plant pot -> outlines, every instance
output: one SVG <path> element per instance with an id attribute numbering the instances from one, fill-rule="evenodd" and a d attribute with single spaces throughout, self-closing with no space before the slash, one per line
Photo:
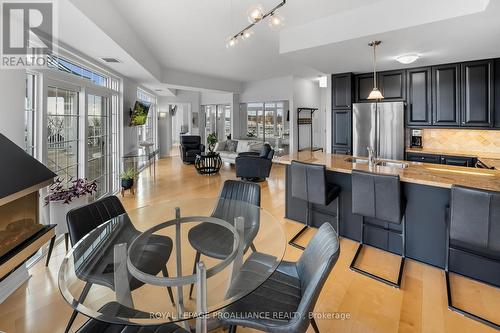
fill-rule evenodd
<path id="1" fill-rule="evenodd" d="M 68 233 L 66 218 L 67 213 L 71 210 L 88 204 L 88 196 L 84 196 L 79 198 L 74 199 L 69 203 L 64 203 L 64 200 L 58 201 L 51 201 L 49 204 L 49 223 L 56 225 L 55 231 L 57 236 L 58 235 L 64 234 Z"/>
<path id="2" fill-rule="evenodd" d="M 121 181 L 121 185 L 124 190 L 127 190 L 133 187 L 134 183 L 134 179 L 122 179 Z"/>

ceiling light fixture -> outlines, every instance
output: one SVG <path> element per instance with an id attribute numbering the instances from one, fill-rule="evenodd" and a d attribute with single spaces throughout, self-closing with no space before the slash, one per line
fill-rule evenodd
<path id="1" fill-rule="evenodd" d="M 229 38 L 226 44 L 226 47 L 229 48 L 236 46 L 239 39 L 243 40 L 247 39 L 252 36 L 253 32 L 252 28 L 257 24 L 263 21 L 264 19 L 269 18 L 269 25 L 273 27 L 277 27 L 283 25 L 284 18 L 276 13 L 277 10 L 282 7 L 286 4 L 286 0 L 281 0 L 283 1 L 267 12 L 264 12 L 263 6 L 259 4 L 253 6 L 248 9 L 247 14 L 248 19 L 250 24 L 239 32 Z"/>
<path id="2" fill-rule="evenodd" d="M 404 64 L 410 64 L 414 62 L 420 58 L 421 57 L 417 54 L 405 54 L 407 55 L 403 55 L 396 57 L 396 59 L 399 63 Z"/>
<path id="3" fill-rule="evenodd" d="M 374 83 L 374 87 L 372 91 L 370 93 L 367 99 L 372 100 L 379 100 L 384 98 L 382 94 L 378 88 L 377 87 L 376 63 L 377 63 L 376 53 L 376 49 L 381 43 L 381 41 L 374 41 L 368 44 L 368 45 L 373 48 L 373 69 L 374 75 L 373 73 Z"/>

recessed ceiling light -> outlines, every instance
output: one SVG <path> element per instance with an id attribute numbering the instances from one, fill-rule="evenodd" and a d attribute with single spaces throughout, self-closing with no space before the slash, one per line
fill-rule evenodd
<path id="1" fill-rule="evenodd" d="M 121 63 L 121 61 L 115 58 L 109 57 L 102 57 L 101 60 L 108 63 Z"/>
<path id="2" fill-rule="evenodd" d="M 407 55 L 403 55 L 396 57 L 396 59 L 399 63 L 404 64 L 410 64 L 414 62 L 420 58 L 421 57 L 417 54 L 405 54 Z"/>

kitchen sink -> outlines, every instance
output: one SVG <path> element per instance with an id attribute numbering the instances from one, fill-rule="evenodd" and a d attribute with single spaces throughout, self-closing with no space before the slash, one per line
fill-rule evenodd
<path id="1" fill-rule="evenodd" d="M 359 158 L 353 157 L 347 157 L 349 158 L 345 158 L 345 161 L 350 163 L 367 164 L 368 164 L 368 159 Z"/>
<path id="2" fill-rule="evenodd" d="M 408 163 L 392 161 L 382 160 L 377 160 L 375 163 L 376 166 L 390 167 L 395 168 L 399 168 L 403 169 L 408 168 L 409 164 Z M 363 158 L 349 157 L 345 159 L 346 162 L 360 164 L 368 164 L 368 159 Z"/>

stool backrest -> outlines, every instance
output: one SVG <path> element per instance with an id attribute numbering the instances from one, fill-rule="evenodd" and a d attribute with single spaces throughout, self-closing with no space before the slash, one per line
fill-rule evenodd
<path id="1" fill-rule="evenodd" d="M 403 211 L 402 204 L 402 196 L 400 180 L 398 175 L 388 175 L 378 174 L 356 170 L 352 170 L 352 210 L 353 214 L 363 215 L 362 216 L 374 218 L 388 222 L 399 224 L 401 223 Z"/>
<path id="2" fill-rule="evenodd" d="M 470 188 L 459 186 L 453 186 L 451 192 L 450 242 L 458 242 L 471 250 L 478 250 L 482 252 L 489 252 L 500 253 L 500 192 L 496 192 Z"/>
<path id="3" fill-rule="evenodd" d="M 295 161 L 291 161 L 291 189 L 292 197 L 306 201 L 310 203 L 322 205 L 326 205 L 326 170 L 324 165 L 317 165 Z"/>

